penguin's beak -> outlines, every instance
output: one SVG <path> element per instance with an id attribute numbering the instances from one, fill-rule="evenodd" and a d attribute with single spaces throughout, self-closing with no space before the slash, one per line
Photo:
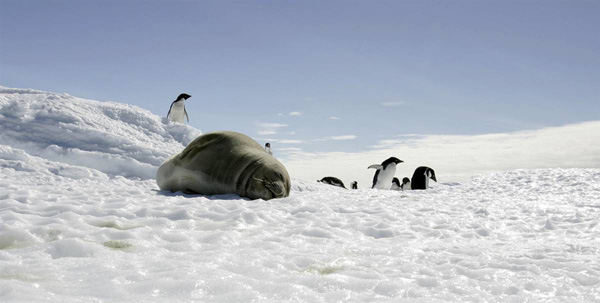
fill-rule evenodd
<path id="1" fill-rule="evenodd" d="M 437 182 L 436 177 L 434 176 L 432 176 L 431 179 L 436 182 Z"/>

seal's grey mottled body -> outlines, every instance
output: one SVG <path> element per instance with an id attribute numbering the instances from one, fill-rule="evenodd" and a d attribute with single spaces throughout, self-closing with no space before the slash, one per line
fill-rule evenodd
<path id="1" fill-rule="evenodd" d="M 181 191 L 187 193 L 195 193 L 208 195 L 233 193 L 253 199 L 267 199 L 287 197 L 290 191 L 290 177 L 284 166 L 276 159 L 267 153 L 263 147 L 254 140 L 243 134 L 229 131 L 222 131 L 203 134 L 193 141 L 180 153 L 172 156 L 159 166 L 157 174 L 157 183 L 161 190 Z"/>

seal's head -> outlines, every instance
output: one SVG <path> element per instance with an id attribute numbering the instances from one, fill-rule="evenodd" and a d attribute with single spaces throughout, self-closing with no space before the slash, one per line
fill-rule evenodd
<path id="1" fill-rule="evenodd" d="M 290 182 L 290 178 L 284 167 L 279 163 L 260 163 L 260 161 L 256 164 L 256 168 L 252 173 L 252 177 L 247 180 L 245 191 L 247 196 L 253 199 L 262 199 L 267 200 L 275 198 L 281 198 L 289 196 L 291 186 Z"/>

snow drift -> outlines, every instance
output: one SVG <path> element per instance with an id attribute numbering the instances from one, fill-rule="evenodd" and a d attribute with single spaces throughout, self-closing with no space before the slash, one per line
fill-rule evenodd
<path id="1" fill-rule="evenodd" d="M 177 123 L 172 123 L 138 107 L 112 102 L 101 102 L 77 98 L 66 94 L 55 94 L 35 90 L 0 87 L 0 143 L 24 150 L 29 154 L 64 163 L 96 169 L 110 175 L 119 175 L 130 178 L 154 179 L 157 167 L 169 156 L 178 152 L 202 132 L 191 127 Z"/>
<path id="2" fill-rule="evenodd" d="M 235 195 L 203 196 L 159 191 L 153 178 L 153 169 L 169 154 L 179 151 L 198 131 L 183 125 L 169 123 L 140 108 L 114 103 L 85 100 L 63 95 L 27 90 L 0 88 L 0 301 L 74 302 L 118 301 L 287 302 L 377 301 L 462 302 L 599 302 L 600 298 L 600 169 L 559 169 L 519 170 L 475 176 L 463 184 L 434 184 L 432 190 L 400 192 L 364 189 L 347 190 L 323 184 L 293 179 L 291 196 L 267 201 L 243 199 Z"/>

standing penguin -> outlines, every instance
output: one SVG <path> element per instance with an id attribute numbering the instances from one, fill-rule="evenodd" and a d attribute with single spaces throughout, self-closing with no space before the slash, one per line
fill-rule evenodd
<path id="1" fill-rule="evenodd" d="M 400 186 L 402 191 L 411 190 L 411 183 L 409 178 L 408 177 L 404 177 L 402 181 L 402 185 Z"/>
<path id="2" fill-rule="evenodd" d="M 268 153 L 271 155 L 273 155 L 271 148 L 270 142 L 269 144 L 268 141 L 265 145 L 265 149 L 267 152 Z"/>
<path id="3" fill-rule="evenodd" d="M 400 191 L 401 190 L 401 186 L 400 182 L 398 178 L 394 177 L 392 181 L 392 184 L 390 189 L 392 190 L 396 190 Z"/>
<path id="4" fill-rule="evenodd" d="M 418 189 L 423 190 L 429 188 L 429 179 L 431 179 L 436 182 L 437 182 L 434 170 L 428 167 L 422 166 L 416 169 L 413 174 L 411 181 L 411 187 L 413 190 Z"/>
<path id="5" fill-rule="evenodd" d="M 185 108 L 184 101 L 191 97 L 192 96 L 184 93 L 178 96 L 176 100 L 172 103 L 168 113 L 167 116 L 170 120 L 171 121 L 175 122 L 184 123 L 184 117 L 187 118 L 187 119 L 189 123 L 189 118 L 187 112 Z"/>
<path id="6" fill-rule="evenodd" d="M 382 189 L 389 190 L 392 184 L 392 180 L 394 177 L 396 169 L 396 164 L 404 162 L 395 157 L 390 157 L 379 165 L 375 164 L 368 167 L 368 170 L 372 168 L 377 169 L 373 179 L 373 183 L 372 188 Z"/>
<path id="7" fill-rule="evenodd" d="M 357 182 L 358 181 L 353 181 L 351 184 L 351 188 L 354 189 L 358 189 Z"/>

